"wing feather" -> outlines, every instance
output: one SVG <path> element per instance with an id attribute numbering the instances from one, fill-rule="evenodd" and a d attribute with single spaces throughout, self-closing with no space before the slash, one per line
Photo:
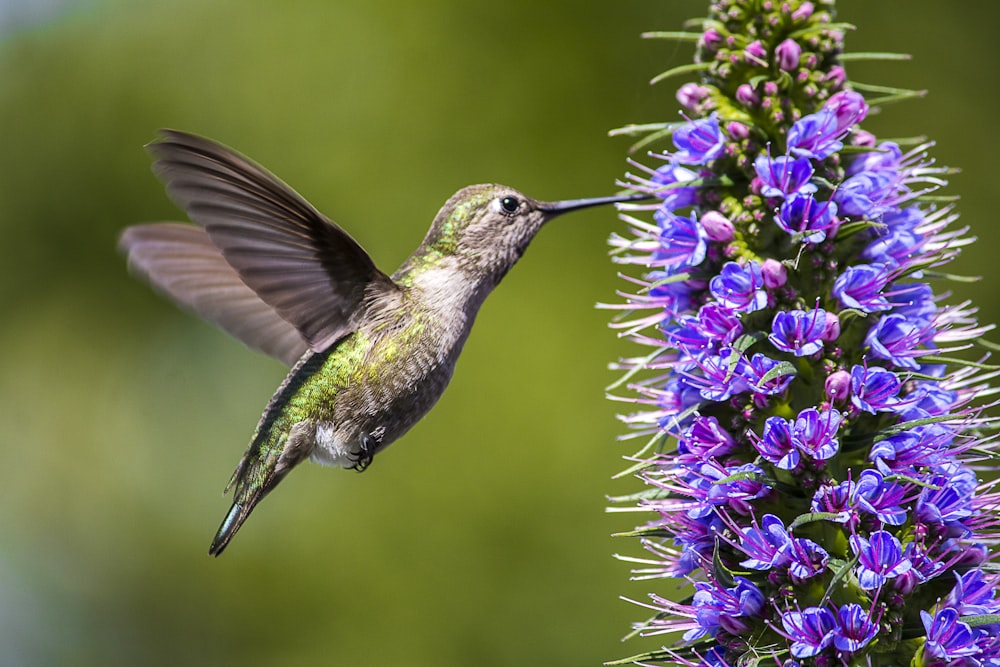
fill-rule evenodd
<path id="1" fill-rule="evenodd" d="M 258 298 L 273 308 L 281 318 L 293 325 L 314 351 L 322 351 L 357 327 L 357 317 L 367 298 L 381 291 L 398 289 L 391 279 L 378 269 L 361 245 L 271 173 L 230 149 L 206 139 L 178 131 L 163 130 L 163 139 L 147 147 L 155 159 L 153 170 L 166 184 L 169 196 L 204 230 L 226 261 Z"/>
<path id="2" fill-rule="evenodd" d="M 146 278 L 156 288 L 184 307 L 215 324 L 249 346 L 291 365 L 308 349 L 307 343 L 297 328 L 285 320 L 246 285 L 212 242 L 204 229 L 190 224 L 176 223 L 155 223 L 126 228 L 118 245 L 127 255 L 130 269 Z"/>

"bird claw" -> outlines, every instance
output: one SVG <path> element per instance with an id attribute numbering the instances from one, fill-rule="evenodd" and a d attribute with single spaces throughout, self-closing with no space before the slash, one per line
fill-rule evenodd
<path id="1" fill-rule="evenodd" d="M 352 467 L 355 471 L 360 472 L 364 471 L 371 463 L 373 459 L 375 451 L 374 444 L 369 435 L 364 434 L 361 439 L 361 450 L 357 455 L 357 459 Z"/>

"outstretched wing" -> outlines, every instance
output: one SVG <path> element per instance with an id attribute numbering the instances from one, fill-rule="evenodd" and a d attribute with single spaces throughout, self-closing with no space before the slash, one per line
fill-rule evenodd
<path id="1" fill-rule="evenodd" d="M 355 317 L 366 298 L 383 291 L 398 289 L 391 279 L 378 269 L 363 248 L 346 233 L 275 176 L 248 159 L 223 146 L 203 138 L 172 130 L 163 130 L 163 139 L 147 147 L 155 159 L 153 171 L 165 182 L 169 196 L 202 228 L 245 285 L 296 329 L 314 351 L 322 351 L 357 327 Z"/>
<path id="2" fill-rule="evenodd" d="M 190 224 L 174 223 L 154 223 L 127 228 L 122 235 L 119 246 L 128 255 L 129 269 L 144 276 L 151 283 L 178 303 L 218 326 L 249 346 L 274 357 L 291 366 L 308 348 L 306 341 L 296 328 L 284 319 L 241 280 L 240 276 L 225 260 L 204 229 Z"/>

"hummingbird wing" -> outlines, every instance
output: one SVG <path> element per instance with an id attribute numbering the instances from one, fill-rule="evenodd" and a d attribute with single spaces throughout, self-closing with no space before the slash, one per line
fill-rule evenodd
<path id="1" fill-rule="evenodd" d="M 279 179 L 252 161 L 217 143 L 184 132 L 162 130 L 163 139 L 147 146 L 155 161 L 152 169 L 166 184 L 168 195 L 204 230 L 230 266 L 256 295 L 296 328 L 313 351 L 322 351 L 356 328 L 358 315 L 369 298 L 399 288 L 376 266 L 365 250 L 350 236 Z"/>
<path id="2" fill-rule="evenodd" d="M 285 320 L 242 281 L 238 273 L 228 264 L 203 228 L 183 223 L 156 223 L 128 227 L 122 235 L 119 246 L 128 256 L 129 268 L 147 278 L 151 284 L 180 304 L 221 328 L 249 346 L 276 358 L 291 366 L 309 347 L 297 328 Z"/>

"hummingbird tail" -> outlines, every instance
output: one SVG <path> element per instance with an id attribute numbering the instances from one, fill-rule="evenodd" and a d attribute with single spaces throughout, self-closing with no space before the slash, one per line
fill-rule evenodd
<path id="1" fill-rule="evenodd" d="M 216 556 L 220 555 L 260 501 L 299 463 L 307 459 L 313 448 L 315 439 L 315 426 L 307 422 L 298 422 L 288 434 L 282 433 L 275 436 L 273 441 L 256 437 L 242 459 L 225 490 L 234 489 L 234 502 L 218 530 L 209 550 L 209 555 Z"/>
<path id="2" fill-rule="evenodd" d="M 234 502 L 230 510 L 220 526 L 209 550 L 209 555 L 214 556 L 219 556 L 248 517 L 257 502 L 244 503 Z"/>

